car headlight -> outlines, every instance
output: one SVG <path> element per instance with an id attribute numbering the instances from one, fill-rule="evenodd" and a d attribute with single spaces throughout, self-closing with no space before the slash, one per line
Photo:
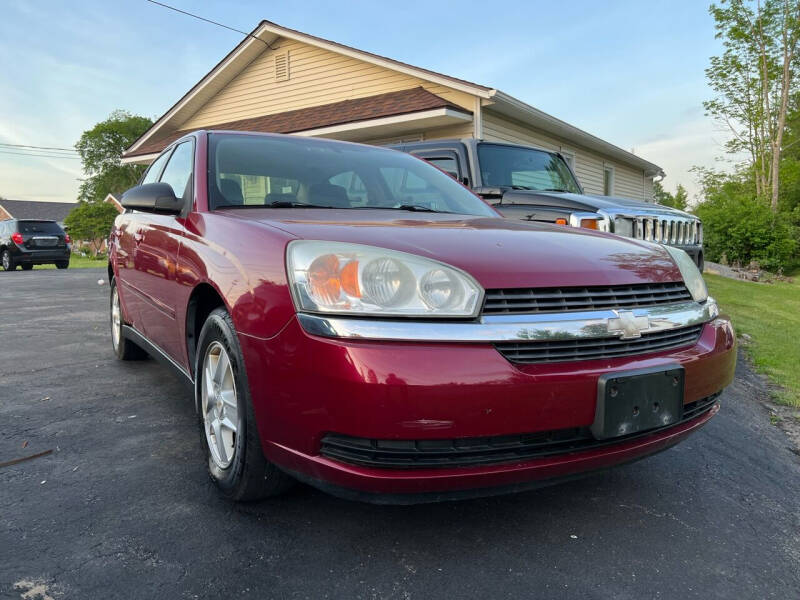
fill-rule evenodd
<path id="1" fill-rule="evenodd" d="M 483 288 L 467 273 L 437 261 L 406 253 L 364 245 L 336 242 L 296 240 L 289 243 L 287 251 L 287 271 L 294 300 L 298 310 L 317 312 L 388 316 L 447 317 L 471 317 L 477 315 L 483 296 Z"/>
<path id="2" fill-rule="evenodd" d="M 677 265 L 680 271 L 686 286 L 695 301 L 700 302 L 704 302 L 708 297 L 708 293 L 706 285 L 701 273 L 689 255 L 683 250 L 669 246 L 663 246 L 669 253 Z"/>

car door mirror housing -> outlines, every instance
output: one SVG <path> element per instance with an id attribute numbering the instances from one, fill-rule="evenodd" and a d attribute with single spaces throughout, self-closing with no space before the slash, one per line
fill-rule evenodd
<path id="1" fill-rule="evenodd" d="M 123 194 L 121 201 L 122 206 L 127 209 L 165 214 L 180 214 L 185 206 L 182 198 L 177 198 L 171 186 L 166 183 L 157 182 L 140 185 L 130 189 Z"/>

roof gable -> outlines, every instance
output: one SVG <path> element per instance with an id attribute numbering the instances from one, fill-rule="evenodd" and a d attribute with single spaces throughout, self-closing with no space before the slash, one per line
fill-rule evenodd
<path id="1" fill-rule="evenodd" d="M 233 121 L 212 124 L 214 130 L 251 131 L 271 133 L 291 133 L 316 129 L 379 118 L 402 115 L 435 109 L 448 108 L 469 114 L 469 112 L 451 104 L 446 100 L 419 87 L 412 89 L 349 100 L 324 105 Z M 127 156 L 138 156 L 161 152 L 170 143 L 186 134 L 186 130 L 183 129 L 154 138 L 143 144 L 135 152 L 129 152 Z"/>
<path id="2" fill-rule="evenodd" d="M 13 200 L 1 199 L 0 204 L 13 219 L 24 219 L 47 220 L 62 222 L 73 208 L 77 205 L 74 203 L 48 202 L 35 201 Z"/>

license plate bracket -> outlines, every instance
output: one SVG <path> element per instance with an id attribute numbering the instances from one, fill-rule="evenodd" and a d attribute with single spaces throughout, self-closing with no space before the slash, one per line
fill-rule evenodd
<path id="1" fill-rule="evenodd" d="M 628 435 L 670 425 L 681 421 L 683 411 L 685 370 L 679 364 L 605 374 L 599 377 L 595 420 L 591 427 L 592 433 L 596 439 L 605 439 Z"/>

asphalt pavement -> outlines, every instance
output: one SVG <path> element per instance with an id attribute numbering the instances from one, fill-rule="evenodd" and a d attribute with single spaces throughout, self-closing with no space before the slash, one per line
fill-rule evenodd
<path id="1" fill-rule="evenodd" d="M 651 458 L 573 482 L 512 496 L 406 507 L 376 506 L 341 500 L 300 484 L 282 498 L 242 506 L 220 499 L 204 471 L 196 414 L 184 388 L 154 360 L 122 364 L 113 358 L 107 322 L 108 286 L 96 283 L 106 275 L 102 270 L 41 271 L 0 273 L 0 463 L 52 450 L 51 454 L 0 468 L 0 598 L 108 599 L 115 598 L 340 598 L 351 599 L 508 598 L 738 598 L 800 599 L 800 457 L 763 408 L 763 385 L 741 361 L 736 382 L 722 395 L 722 410 L 705 428 L 679 446 Z"/>

